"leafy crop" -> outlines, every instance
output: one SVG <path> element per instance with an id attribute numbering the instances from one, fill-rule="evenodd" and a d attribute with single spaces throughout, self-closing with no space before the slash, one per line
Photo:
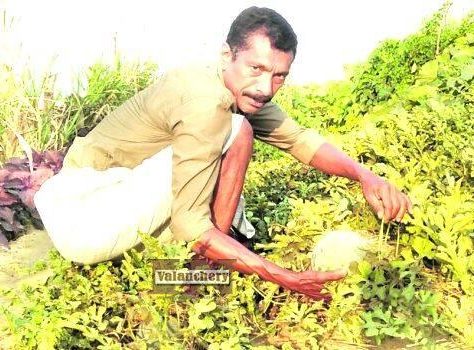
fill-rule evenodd
<path id="1" fill-rule="evenodd" d="M 310 268 L 312 249 L 326 231 L 352 230 L 380 240 L 373 252 L 357 264 L 343 281 L 326 285 L 334 300 L 329 304 L 314 301 L 256 277 L 233 273 L 231 290 L 226 294 L 211 286 L 201 286 L 192 292 L 178 287 L 175 294 L 163 295 L 152 293 L 151 258 L 175 258 L 184 263 L 192 254 L 185 244 L 163 244 L 154 237 L 143 236 L 144 250 L 127 252 L 122 260 L 90 266 L 79 266 L 69 263 L 53 252 L 45 264 L 55 271 L 45 284 L 4 292 L 0 315 L 0 336 L 11 348 L 144 349 L 148 348 L 209 349 L 331 349 L 378 344 L 384 349 L 386 340 L 395 339 L 427 349 L 470 348 L 474 346 L 474 165 L 474 31 L 473 16 L 468 16 L 459 24 L 441 25 L 444 12 L 440 12 L 417 33 L 403 40 L 384 42 L 351 79 L 328 86 L 287 87 L 278 97 L 278 102 L 303 125 L 317 129 L 353 157 L 406 192 L 414 203 L 413 215 L 402 222 L 382 226 L 363 198 L 359 185 L 346 179 L 326 176 L 264 145 L 258 144 L 247 174 L 245 189 L 248 216 L 258 232 L 251 244 L 254 251 L 281 266 L 300 271 Z M 88 115 L 101 117 L 100 105 L 91 97 Z M 104 89 L 100 101 L 115 101 L 112 90 Z M 76 108 L 69 98 L 65 108 Z"/>

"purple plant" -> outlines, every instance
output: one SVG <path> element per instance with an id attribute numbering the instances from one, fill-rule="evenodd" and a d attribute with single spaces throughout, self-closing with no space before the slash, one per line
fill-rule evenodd
<path id="1" fill-rule="evenodd" d="M 0 172 L 0 247 L 8 248 L 8 241 L 15 239 L 24 232 L 26 226 L 30 223 L 37 228 L 42 228 L 42 223 L 33 201 L 34 196 L 36 192 L 44 182 L 58 172 L 62 166 L 64 155 L 62 151 L 46 151 L 41 153 L 33 151 L 33 171 L 30 173 L 30 165 L 27 158 L 13 158 L 6 162 Z"/>

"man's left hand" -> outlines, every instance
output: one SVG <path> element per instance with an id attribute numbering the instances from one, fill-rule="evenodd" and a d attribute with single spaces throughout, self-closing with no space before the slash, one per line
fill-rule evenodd
<path id="1" fill-rule="evenodd" d="M 360 179 L 363 193 L 366 199 L 370 205 L 377 214 L 378 217 L 386 222 L 394 220 L 400 222 L 407 211 L 411 213 L 412 204 L 408 196 L 401 192 L 394 186 L 371 172 L 367 171 Z"/>

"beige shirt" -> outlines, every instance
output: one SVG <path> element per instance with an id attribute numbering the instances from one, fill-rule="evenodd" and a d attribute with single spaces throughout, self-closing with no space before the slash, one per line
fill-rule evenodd
<path id="1" fill-rule="evenodd" d="M 223 146 L 230 132 L 232 111 L 235 110 L 235 100 L 231 92 L 225 87 L 220 65 L 207 66 L 193 66 L 172 70 L 160 77 L 156 82 L 129 99 L 107 116 L 86 137 L 77 137 L 65 157 L 64 167 L 92 167 L 99 170 L 120 166 L 132 168 L 167 146 L 172 145 L 173 150 L 172 169 L 172 185 L 173 201 L 171 213 L 171 230 L 175 238 L 189 241 L 195 239 L 214 226 L 211 220 L 210 205 L 220 166 Z M 290 118 L 275 103 L 269 102 L 257 114 L 247 117 L 254 130 L 255 137 L 288 152 L 307 165 L 324 140 L 315 130 L 303 128 Z"/>

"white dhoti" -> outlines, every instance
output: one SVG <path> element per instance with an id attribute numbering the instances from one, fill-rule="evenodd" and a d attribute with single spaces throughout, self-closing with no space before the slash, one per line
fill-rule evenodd
<path id="1" fill-rule="evenodd" d="M 159 229 L 159 239 L 163 242 L 172 241 L 172 236 L 168 226 L 171 211 L 172 197 L 172 147 L 168 146 L 133 169 L 122 167 L 114 167 L 103 171 L 99 171 L 89 167 L 83 168 L 65 168 L 44 183 L 34 197 L 35 204 L 45 227 L 55 247 L 65 259 L 84 264 L 91 264 L 115 258 L 140 243 L 139 232 L 149 234 L 153 233 Z M 239 231 L 249 238 L 254 235 L 255 230 L 245 217 L 242 197 L 233 223 Z M 243 116 L 235 114 L 232 117 L 232 131 L 224 146 L 223 153 L 232 145 L 243 121 Z"/>

